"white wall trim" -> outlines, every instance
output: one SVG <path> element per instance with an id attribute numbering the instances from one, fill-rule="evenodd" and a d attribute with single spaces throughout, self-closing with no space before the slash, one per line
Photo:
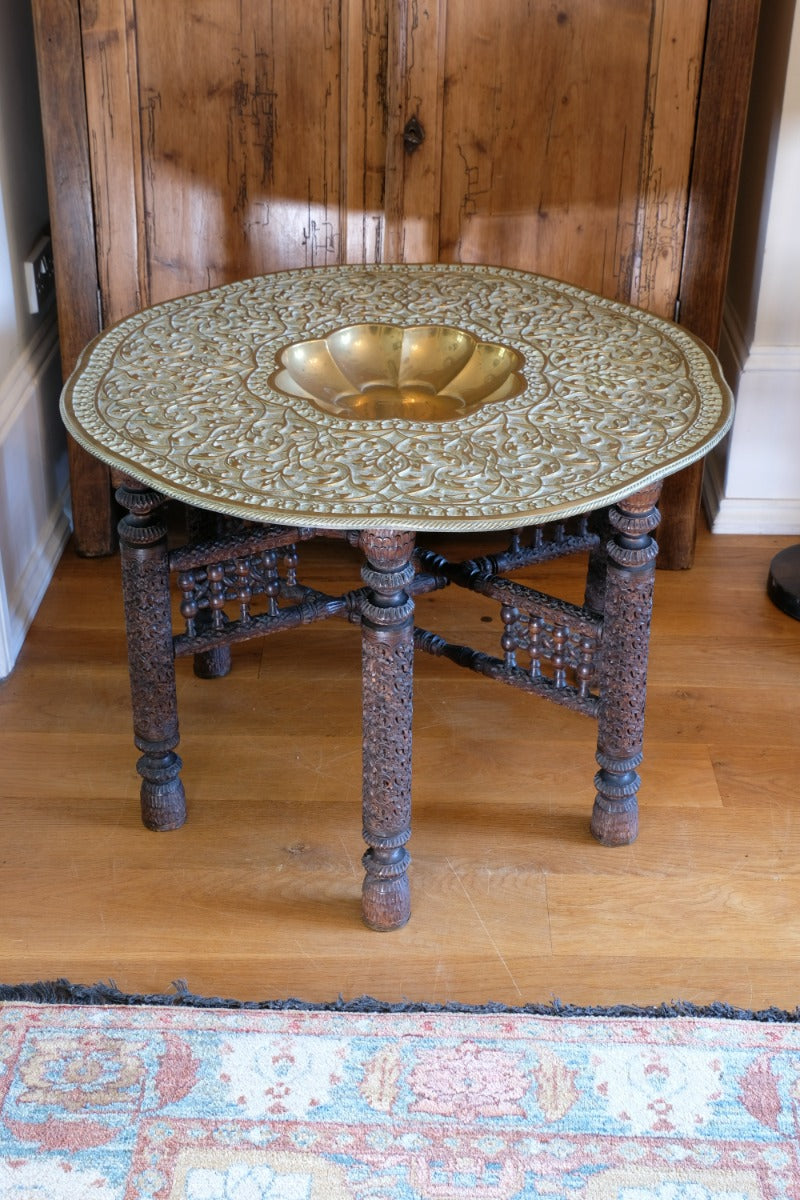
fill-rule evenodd
<path id="1" fill-rule="evenodd" d="M 4 530 L 5 544 L 14 546 L 13 557 L 16 563 L 12 578 L 0 552 L 0 678 L 7 676 L 13 668 L 27 632 L 51 579 L 70 533 L 69 489 L 66 483 L 58 493 L 45 481 L 55 469 L 55 463 L 39 462 L 40 471 L 21 474 L 33 494 L 24 498 L 32 515 L 33 527 L 25 532 L 24 543 L 7 540 L 16 538 L 15 525 Z M 42 402 L 50 420 L 59 420 L 51 410 L 58 396 L 44 394 L 52 390 L 59 346 L 56 319 L 54 314 L 41 325 L 0 384 L 0 452 L 5 447 L 18 425 L 29 417 L 40 430 Z"/>
<path id="2" fill-rule="evenodd" d="M 702 500 L 709 526 L 714 534 L 769 535 L 793 536 L 800 533 L 800 499 L 773 500 L 754 498 L 731 498 L 724 495 L 724 467 L 718 456 L 712 454 L 706 461 L 703 482 Z"/>
<path id="3" fill-rule="evenodd" d="M 712 524 L 713 534 L 767 535 L 786 536 L 800 535 L 800 501 L 785 500 L 781 501 L 752 499 L 734 499 L 724 498 L 721 503 Z"/>
<path id="4" fill-rule="evenodd" d="M 712 453 L 708 460 L 704 486 L 704 502 L 713 531 L 725 533 L 794 535 L 800 531 L 800 461 L 797 450 L 800 440 L 800 344 L 747 343 L 759 331 L 745 333 L 743 323 L 730 301 L 724 310 L 720 355 L 722 365 L 736 398 L 736 410 L 733 428 L 722 449 Z"/>
<path id="5" fill-rule="evenodd" d="M 0 680 L 4 678 L 10 673 L 19 650 L 14 651 L 12 647 L 11 628 L 11 621 L 6 592 L 2 564 L 0 560 Z"/>
<path id="6" fill-rule="evenodd" d="M 768 373 L 775 372 L 800 373 L 800 346 L 786 346 L 754 345 L 751 349 L 747 359 L 746 366 L 747 371 Z"/>
<path id="7" fill-rule="evenodd" d="M 0 663 L 0 678 L 9 674 L 23 645 L 26 634 L 51 581 L 71 531 L 68 515 L 69 490 L 65 489 L 49 516 L 48 520 L 28 557 L 24 570 L 7 598 L 9 663 L 5 664 Z"/>
<path id="8" fill-rule="evenodd" d="M 45 372 L 58 348 L 58 330 L 56 316 L 54 311 L 42 323 L 29 343 L 12 366 L 5 380 L 0 381 L 0 444 L 4 442 L 10 430 L 19 418 L 23 409 L 28 402 L 40 376 Z"/>
<path id="9" fill-rule="evenodd" d="M 735 369 L 737 376 L 744 372 L 769 372 L 773 371 L 800 372 L 800 346 L 796 345 L 759 344 L 755 342 L 748 346 L 739 316 L 730 302 L 726 301 L 723 317 L 722 335 L 727 341 L 725 348 L 729 353 L 724 356 L 730 359 L 728 366 Z M 735 381 L 728 380 L 733 387 Z"/>

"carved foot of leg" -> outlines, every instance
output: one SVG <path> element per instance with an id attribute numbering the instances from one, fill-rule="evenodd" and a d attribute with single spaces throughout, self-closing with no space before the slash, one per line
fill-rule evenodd
<path id="1" fill-rule="evenodd" d="M 387 853 L 371 848 L 364 855 L 362 860 L 366 873 L 362 890 L 362 912 L 365 923 L 375 931 L 391 931 L 402 927 L 409 921 L 411 911 L 409 882 L 407 872 L 410 856 L 402 846 Z"/>
<path id="2" fill-rule="evenodd" d="M 603 845 L 618 846 L 630 844 L 638 836 L 638 804 L 637 795 L 640 784 L 640 778 L 635 768 L 642 760 L 641 754 L 626 762 L 613 762 L 598 755 L 601 767 L 595 778 L 597 793 L 594 803 L 591 824 L 592 835 Z"/>
<path id="3" fill-rule="evenodd" d="M 186 799 L 179 773 L 182 766 L 181 759 L 171 750 L 159 756 L 145 754 L 138 760 L 137 770 L 142 778 L 140 795 L 143 824 L 149 829 L 161 832 L 178 829 L 186 821 Z"/>

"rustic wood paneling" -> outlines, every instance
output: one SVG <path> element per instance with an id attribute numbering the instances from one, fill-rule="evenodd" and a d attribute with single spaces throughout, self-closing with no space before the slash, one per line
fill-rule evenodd
<path id="1" fill-rule="evenodd" d="M 680 322 L 716 350 L 719 344 L 733 224 L 760 0 L 710 0 L 692 171 L 680 292 Z M 692 566 L 704 470 L 702 462 L 666 480 L 661 503 L 669 517 L 659 532 L 662 561 L 676 570 Z"/>
<path id="2" fill-rule="evenodd" d="M 156 0 L 94 0 L 84 6 L 84 44 L 97 208 L 99 260 L 115 264 L 107 277 L 110 315 L 230 280 L 270 270 L 338 261 L 340 173 L 339 9 L 299 5 L 287 0 L 232 5 L 224 0 L 195 0 L 189 13 L 184 6 L 164 6 Z M 140 292 L 132 292 L 136 239 L 142 244 Z M 131 5 L 125 38 L 123 6 Z M 120 195 L 119 213 L 110 200 Z"/>
<path id="3" fill-rule="evenodd" d="M 70 373 L 83 346 L 99 331 L 98 281 L 87 130 L 83 85 L 80 28 L 75 0 L 34 0 L 33 10 L 53 246 L 62 370 L 64 378 Z M 74 527 L 77 545 L 84 554 L 109 554 L 114 547 L 113 508 L 107 469 L 69 439 L 68 444 Z"/>
<path id="4" fill-rule="evenodd" d="M 448 8 L 447 0 L 420 5 L 410 0 L 403 0 L 396 7 L 389 29 L 389 72 L 387 93 L 386 220 L 387 228 L 385 261 L 424 262 L 441 261 L 439 220 L 446 132 L 443 121 L 445 78 L 444 58 Z M 413 120 L 419 123 L 423 140 L 415 149 L 403 139 L 406 125 Z"/>
<path id="5" fill-rule="evenodd" d="M 642 116 L 646 108 L 651 3 L 615 6 L 613 23 L 602 4 L 529 5 L 522 0 L 505 3 L 501 21 L 493 7 L 478 0 L 467 0 L 448 8 L 441 256 L 447 260 L 490 262 L 535 270 L 617 297 L 628 296 L 630 267 L 639 189 Z"/>
<path id="6" fill-rule="evenodd" d="M 82 35 L 86 105 L 91 159 L 98 275 L 104 324 L 111 324 L 150 302 L 143 242 L 142 161 L 140 137 L 139 100 L 133 0 L 95 0 L 82 8 Z"/>
<path id="7" fill-rule="evenodd" d="M 646 110 L 642 126 L 641 176 L 629 298 L 631 302 L 664 317 L 673 319 L 680 282 L 691 169 L 706 26 L 705 4 L 663 1 L 654 5 L 651 17 L 649 73 Z"/>
<path id="8" fill-rule="evenodd" d="M 342 6 L 342 64 L 340 85 L 343 120 L 342 170 L 343 174 L 340 225 L 342 242 L 340 258 L 342 262 L 380 262 L 385 257 L 385 182 L 387 151 L 387 94 L 389 71 L 389 0 L 345 0 Z"/>

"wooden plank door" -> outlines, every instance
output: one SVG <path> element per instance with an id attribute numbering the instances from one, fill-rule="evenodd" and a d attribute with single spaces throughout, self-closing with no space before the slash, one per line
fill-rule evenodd
<path id="1" fill-rule="evenodd" d="M 95 203 L 97 248 L 105 321 L 114 320 L 135 308 L 238 278 L 287 267 L 322 265 L 338 261 L 341 177 L 340 24 L 333 5 L 298 4 L 292 0 L 192 0 L 192 4 L 164 5 L 161 0 L 83 0 L 81 7 L 87 103 Z"/>
<path id="2" fill-rule="evenodd" d="M 101 286 L 107 320 L 159 299 L 266 270 L 365 259 L 485 262 L 538 270 L 672 317 L 678 290 L 706 15 L 706 0 L 570 0 L 558 5 L 518 0 L 453 0 L 427 5 L 370 0 L 314 5 L 293 0 L 192 0 L 191 6 L 166 6 L 158 0 L 82 0 L 82 26 Z M 412 117 L 423 125 L 426 140 L 411 154 L 404 148 L 403 129 Z"/>
<path id="3" fill-rule="evenodd" d="M 672 318 L 678 293 L 707 11 L 705 0 L 566 0 L 559 4 L 509 0 L 451 0 L 447 7 L 400 5 L 415 15 L 401 48 L 406 54 L 394 73 L 406 81 L 406 108 L 399 119 L 415 116 L 426 131 L 425 140 L 393 175 L 389 206 L 399 224 L 392 243 L 404 258 L 501 264 L 551 275 Z M 430 59 L 442 63 L 434 90 Z M 426 218 L 428 237 L 419 237 Z"/>

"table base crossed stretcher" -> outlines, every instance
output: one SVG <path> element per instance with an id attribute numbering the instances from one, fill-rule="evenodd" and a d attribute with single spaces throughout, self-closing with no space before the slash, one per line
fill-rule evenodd
<path id="1" fill-rule="evenodd" d="M 177 829 L 187 816 L 179 755 L 175 659 L 190 654 L 201 677 L 227 674 L 232 644 L 339 616 L 359 626 L 362 641 L 364 919 L 374 930 L 393 930 L 408 921 L 414 654 L 423 651 L 596 719 L 598 728 L 592 834 L 605 845 L 626 845 L 637 835 L 648 651 L 661 479 L 707 452 L 731 424 L 730 394 L 708 348 L 671 323 L 554 281 L 498 268 L 451 266 L 372 266 L 277 273 L 158 305 L 107 330 L 87 348 L 61 399 L 66 424 L 78 441 L 122 474 L 120 540 L 134 726 L 144 823 L 155 830 Z M 503 629 L 496 655 L 452 643 L 414 623 L 414 597 L 452 585 L 496 601 Z M 363 587 L 332 596 L 301 580 L 302 543 L 323 536 L 361 548 Z M 571 604 L 513 579 L 514 572 L 569 554 L 587 555 L 585 603 Z M 507 530 L 506 549 L 456 563 L 416 542 L 416 532 L 477 532 Z M 165 507 L 168 498 L 188 504 L 186 544 L 170 544 Z M 179 592 L 183 628 L 173 629 L 173 587 Z"/>

